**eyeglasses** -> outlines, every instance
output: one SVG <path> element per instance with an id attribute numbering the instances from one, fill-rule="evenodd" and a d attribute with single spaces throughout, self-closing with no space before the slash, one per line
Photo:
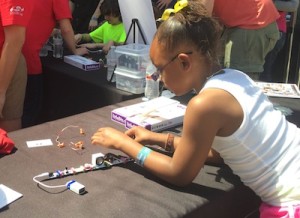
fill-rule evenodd
<path id="1" fill-rule="evenodd" d="M 194 52 L 190 51 L 188 52 L 181 52 L 177 54 L 172 58 L 171 59 L 170 61 L 166 63 L 163 67 L 157 68 L 156 72 L 154 72 L 151 76 L 151 78 L 155 81 L 157 81 L 160 76 L 165 68 L 171 63 L 178 58 L 179 55 L 182 54 L 190 55 Z"/>

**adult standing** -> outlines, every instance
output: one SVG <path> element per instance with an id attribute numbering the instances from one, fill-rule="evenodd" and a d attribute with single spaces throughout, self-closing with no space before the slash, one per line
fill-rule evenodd
<path id="1" fill-rule="evenodd" d="M 164 10 L 168 8 L 173 8 L 175 4 L 178 1 L 174 0 L 152 0 L 152 1 L 159 9 L 163 11 Z"/>
<path id="2" fill-rule="evenodd" d="M 237 69 L 246 73 L 251 77 L 256 80 L 258 79 L 261 72 L 263 72 L 263 66 L 265 61 L 265 57 L 273 48 L 279 37 L 279 33 L 276 22 L 279 17 L 279 14 L 272 0 L 255 0 L 257 1 L 249 0 L 240 1 L 224 0 L 201 0 L 212 15 L 218 18 L 225 28 L 222 37 L 224 44 L 224 56 L 223 63 L 224 67 Z"/>
<path id="3" fill-rule="evenodd" d="M 161 16 L 164 10 L 168 8 L 173 8 L 175 4 L 178 1 L 176 0 L 152 0 L 152 4 L 154 12 L 155 18 L 155 19 L 159 19 Z"/>
<path id="4" fill-rule="evenodd" d="M 265 59 L 264 70 L 260 76 L 260 80 L 262 81 L 269 82 L 275 82 L 282 81 L 283 79 L 283 72 L 281 68 L 280 69 L 280 73 L 275 74 L 276 70 L 275 69 L 275 63 L 277 58 L 284 47 L 286 43 L 287 27 L 286 17 L 288 12 L 293 12 L 293 13 L 297 12 L 298 7 L 299 3 L 299 0 L 274 0 L 274 3 L 280 15 L 280 16 L 277 20 L 278 30 L 279 28 L 280 33 L 280 37 L 275 46 L 268 54 Z"/>
<path id="5" fill-rule="evenodd" d="M 97 7 L 99 7 L 101 3 L 100 4 L 100 0 L 85 0 L 87 1 L 79 0 L 70 0 L 71 10 L 72 8 L 72 14 L 74 19 L 72 21 L 72 25 L 75 32 L 76 33 L 84 33 L 89 32 L 91 31 L 90 26 L 91 19 L 98 23 L 98 20 L 100 15 L 99 13 L 97 18 L 95 15 L 96 15 Z M 95 26 L 91 27 L 95 29 Z"/>
<path id="6" fill-rule="evenodd" d="M 7 131 L 12 131 L 21 128 L 21 121 L 26 83 L 26 64 L 24 58 L 21 54 L 22 47 L 25 40 L 26 25 L 28 25 L 32 12 L 33 2 L 26 0 L 0 0 L 0 50 L 1 52 L 0 65 L 0 128 L 1 128 Z"/>
<path id="7" fill-rule="evenodd" d="M 39 54 L 41 49 L 51 35 L 54 28 L 58 25 L 61 31 L 64 41 L 68 48 L 73 54 L 82 55 L 87 53 L 87 49 L 83 48 L 76 49 L 76 44 L 74 38 L 74 32 L 70 20 L 72 17 L 68 0 L 45 0 L 41 1 L 36 1 L 35 5 L 34 5 L 32 18 L 26 32 L 26 40 L 24 44 L 23 51 L 27 63 L 28 77 L 24 107 L 24 111 L 22 119 L 22 126 L 27 127 L 36 124 L 42 106 L 43 88 L 42 66 Z"/>
<path id="8" fill-rule="evenodd" d="M 96 29 L 104 20 L 103 14 L 102 16 L 101 14 L 100 7 L 104 0 L 100 0 L 97 7 L 96 8 L 90 20 L 88 29 L 90 30 L 88 31 L 92 31 Z"/>

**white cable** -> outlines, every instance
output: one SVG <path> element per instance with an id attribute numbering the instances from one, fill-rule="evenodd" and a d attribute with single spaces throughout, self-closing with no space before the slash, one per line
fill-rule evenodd
<path id="1" fill-rule="evenodd" d="M 65 127 L 60 131 L 62 132 L 66 129 L 71 127 L 76 128 L 80 127 L 79 126 L 73 125 L 69 125 Z"/>
<path id="2" fill-rule="evenodd" d="M 44 173 L 43 173 L 34 177 L 33 176 L 33 181 L 44 187 L 49 188 L 58 188 L 67 187 L 67 184 L 69 183 L 67 183 L 63 185 L 52 186 L 44 184 L 43 182 L 37 180 L 37 178 L 43 177 L 45 176 L 49 176 L 49 174 L 50 173 L 46 172 Z"/>

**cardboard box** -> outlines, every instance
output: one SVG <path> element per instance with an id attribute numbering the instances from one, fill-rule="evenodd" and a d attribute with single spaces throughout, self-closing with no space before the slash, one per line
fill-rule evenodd
<path id="1" fill-rule="evenodd" d="M 69 64 L 84 70 L 87 71 L 100 69 L 100 63 L 89 59 L 78 55 L 66 55 L 68 56 L 64 56 L 64 62 L 68 63 Z"/>
<path id="2" fill-rule="evenodd" d="M 184 113 L 185 115 L 186 106 L 179 103 L 175 103 L 155 110 L 150 113 L 144 114 L 138 114 L 134 116 L 127 118 L 125 123 L 125 127 L 128 129 L 133 127 L 134 126 L 141 126 L 147 129 L 156 132 L 154 131 L 159 131 L 176 126 L 177 126 L 183 123 Z"/>
<path id="3" fill-rule="evenodd" d="M 182 104 L 178 101 L 161 96 L 161 97 L 145 102 L 143 102 L 115 109 L 111 113 L 111 119 L 123 125 L 128 129 L 134 126 L 141 126 L 152 131 L 158 131 L 175 126 L 182 124 L 184 115 L 185 114 L 186 106 Z"/>
<path id="4" fill-rule="evenodd" d="M 157 98 L 156 98 L 149 101 L 146 101 L 127 106 L 118 108 L 113 110 L 111 113 L 111 119 L 116 122 L 121 123 L 119 124 L 125 125 L 125 122 L 128 117 L 131 117 L 138 114 L 145 113 L 148 111 L 152 110 L 155 106 L 163 107 L 163 106 L 175 103 L 179 103 L 179 102 L 173 99 L 167 98 L 162 96 Z"/>

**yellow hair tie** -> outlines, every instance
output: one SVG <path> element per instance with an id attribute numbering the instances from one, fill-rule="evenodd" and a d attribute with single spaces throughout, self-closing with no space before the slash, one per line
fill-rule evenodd
<path id="1" fill-rule="evenodd" d="M 170 8 L 165 10 L 162 15 L 161 18 L 158 19 L 158 21 L 163 21 L 167 20 L 170 16 L 171 15 L 176 13 L 184 8 L 188 5 L 188 0 L 178 0 L 176 4 L 174 5 L 174 9 L 172 9 Z"/>

